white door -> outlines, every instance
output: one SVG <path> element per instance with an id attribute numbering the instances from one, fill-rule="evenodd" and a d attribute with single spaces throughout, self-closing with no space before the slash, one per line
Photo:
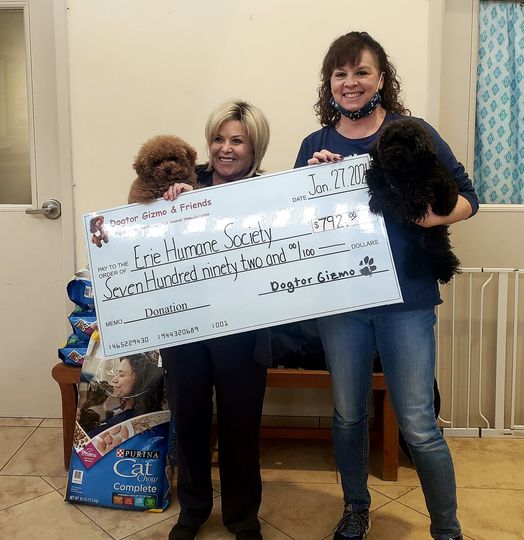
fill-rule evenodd
<path id="1" fill-rule="evenodd" d="M 72 187 L 70 168 L 67 67 L 67 37 L 65 25 L 65 0 L 0 0 L 0 228 L 3 232 L 0 272 L 0 417 L 60 417 L 61 413 L 58 386 L 49 373 L 57 360 L 57 348 L 68 334 L 66 314 L 72 310 L 65 293 L 65 286 L 73 271 L 74 251 L 72 227 Z M 25 210 L 40 209 L 50 198 L 61 202 L 61 217 L 49 220 L 44 214 L 27 214 Z"/>

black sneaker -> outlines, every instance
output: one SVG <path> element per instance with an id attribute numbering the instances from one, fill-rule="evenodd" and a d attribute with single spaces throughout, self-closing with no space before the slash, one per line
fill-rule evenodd
<path id="1" fill-rule="evenodd" d="M 169 540 L 194 540 L 200 527 L 188 526 L 177 523 L 171 530 L 169 534 Z"/>
<path id="2" fill-rule="evenodd" d="M 243 531 L 236 533 L 236 540 L 263 540 L 262 533 L 261 535 L 260 531 L 254 530 L 249 530 L 247 531 Z"/>
<path id="3" fill-rule="evenodd" d="M 344 510 L 344 513 L 335 530 L 333 540 L 361 540 L 366 538 L 371 526 L 369 515 L 369 511 L 365 510 L 360 512 L 354 512 L 350 510 Z"/>

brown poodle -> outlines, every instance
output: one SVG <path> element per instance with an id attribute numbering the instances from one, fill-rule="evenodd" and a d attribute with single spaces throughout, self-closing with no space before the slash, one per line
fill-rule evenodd
<path id="1" fill-rule="evenodd" d="M 132 184 L 129 192 L 128 203 L 145 203 L 161 197 L 171 184 L 177 182 L 183 182 L 194 185 L 196 180 L 195 165 L 197 154 L 193 148 L 179 137 L 168 135 L 159 135 L 150 139 L 143 144 L 133 165 L 138 175 Z"/>

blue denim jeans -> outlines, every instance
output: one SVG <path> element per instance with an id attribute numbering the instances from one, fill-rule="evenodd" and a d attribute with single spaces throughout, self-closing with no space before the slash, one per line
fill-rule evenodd
<path id="1" fill-rule="evenodd" d="M 418 473 L 431 519 L 431 535 L 447 534 L 452 537 L 460 535 L 460 525 L 456 516 L 457 502 L 454 470 L 449 449 L 436 422 L 433 405 L 435 352 L 434 326 L 436 319 L 433 308 L 400 312 L 357 311 L 321 318 L 318 322 L 329 371 L 332 375 L 334 407 L 333 434 L 337 466 L 341 475 L 345 504 L 356 510 L 369 508 L 371 498 L 367 486 L 369 452 L 368 411 L 374 355 L 379 352 L 389 391 L 400 429 L 407 443 Z"/>

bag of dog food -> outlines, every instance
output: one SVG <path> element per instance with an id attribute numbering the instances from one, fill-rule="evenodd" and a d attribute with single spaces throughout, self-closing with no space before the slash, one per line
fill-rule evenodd
<path id="1" fill-rule="evenodd" d="M 172 475 L 172 467 L 168 459 L 170 428 L 170 414 L 164 398 L 164 376 L 158 351 L 130 355 L 114 359 L 103 358 L 99 352 L 99 334 L 96 330 L 92 335 L 82 368 L 77 414 L 66 496 L 66 501 L 106 507 L 142 511 L 161 511 L 168 506 Z"/>

